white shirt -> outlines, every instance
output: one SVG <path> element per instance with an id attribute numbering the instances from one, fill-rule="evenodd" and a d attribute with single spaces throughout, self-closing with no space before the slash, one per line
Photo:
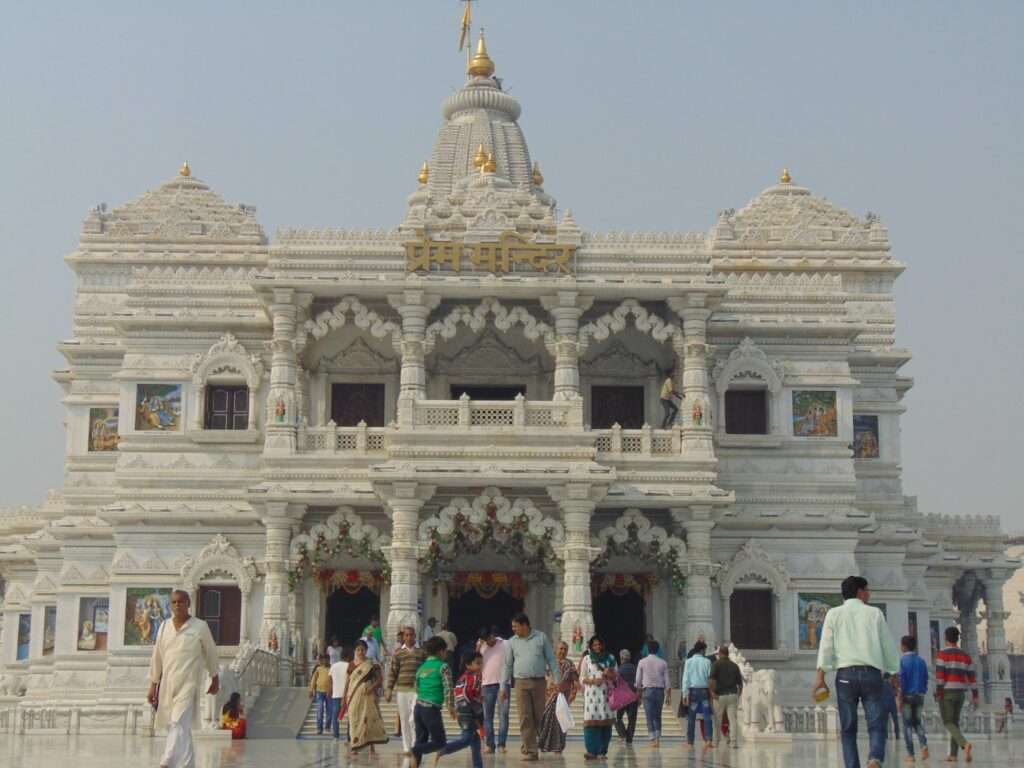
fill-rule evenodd
<path id="1" fill-rule="evenodd" d="M 161 624 L 152 654 L 149 676 L 150 682 L 160 684 L 156 726 L 163 726 L 179 720 L 190 704 L 193 704 L 193 724 L 198 722 L 200 712 L 199 696 L 206 691 L 201 686 L 204 669 L 210 676 L 219 674 L 219 662 L 216 645 L 206 622 L 192 616 L 180 629 L 175 628 L 173 620 L 166 620 Z"/>
<path id="2" fill-rule="evenodd" d="M 329 645 L 326 651 L 329 657 L 331 665 L 333 665 L 340 661 L 342 648 L 339 646 Z"/>
<path id="3" fill-rule="evenodd" d="M 339 660 L 331 664 L 329 672 L 332 683 L 332 698 L 337 699 L 343 699 L 345 695 L 347 680 L 349 662 Z"/>

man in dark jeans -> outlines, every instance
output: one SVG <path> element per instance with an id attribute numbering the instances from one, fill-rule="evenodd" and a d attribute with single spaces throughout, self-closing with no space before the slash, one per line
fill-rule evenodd
<path id="1" fill-rule="evenodd" d="M 902 694 L 900 703 L 904 725 L 904 733 L 908 758 L 915 758 L 913 735 L 917 734 L 921 747 L 921 756 L 924 761 L 930 758 L 922 715 L 925 695 L 928 689 L 929 676 L 927 666 L 917 653 L 917 641 L 915 637 L 908 635 L 902 638 L 901 643 L 902 654 L 900 672 L 900 687 Z"/>
<path id="2" fill-rule="evenodd" d="M 631 745 L 633 741 L 639 704 L 639 699 L 620 709 L 616 713 L 615 728 L 619 738 L 623 739 L 627 745 Z M 618 672 L 635 693 L 636 665 L 631 662 L 631 654 L 629 650 L 624 649 L 619 652 L 620 664 Z M 624 716 L 627 721 L 626 725 L 622 724 Z"/>
<path id="3" fill-rule="evenodd" d="M 887 737 L 886 718 L 883 696 L 883 673 L 898 674 L 900 660 L 883 614 L 879 609 L 869 605 L 870 595 L 867 579 L 851 575 L 842 582 L 843 605 L 832 608 L 827 612 L 820 637 L 815 691 L 826 690 L 825 673 L 834 670 L 845 768 L 860 768 L 857 740 L 857 706 L 863 702 L 869 735 L 869 754 L 868 767 L 882 768 Z"/>

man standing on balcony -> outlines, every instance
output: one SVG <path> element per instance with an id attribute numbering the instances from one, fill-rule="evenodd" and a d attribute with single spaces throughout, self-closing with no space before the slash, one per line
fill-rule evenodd
<path id="1" fill-rule="evenodd" d="M 666 429 L 670 428 L 675 421 L 679 409 L 675 402 L 676 399 L 681 399 L 681 396 L 675 392 L 671 369 L 667 375 L 660 392 L 660 398 L 664 416 L 661 428 Z"/>
<path id="2" fill-rule="evenodd" d="M 165 750 L 159 764 L 161 768 L 190 768 L 194 763 L 192 727 L 199 725 L 201 681 L 204 670 L 211 676 L 211 682 L 206 694 L 215 696 L 219 689 L 219 671 L 216 645 L 207 623 L 189 615 L 190 594 L 183 590 L 174 590 L 171 595 L 171 620 L 162 623 L 154 646 L 149 673 L 150 684 L 147 699 L 157 710 L 154 726 L 168 728 Z"/>

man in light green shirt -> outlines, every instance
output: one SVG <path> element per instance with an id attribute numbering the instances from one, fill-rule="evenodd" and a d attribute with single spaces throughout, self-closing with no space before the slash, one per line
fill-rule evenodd
<path id="1" fill-rule="evenodd" d="M 861 768 L 856 740 L 858 703 L 863 701 L 869 737 L 869 754 L 868 767 L 882 768 L 887 734 L 885 709 L 883 699 L 883 673 L 891 673 L 896 681 L 901 660 L 881 609 L 868 605 L 870 594 L 867 579 L 851 575 L 841 583 L 844 604 L 830 609 L 826 615 L 820 638 L 815 691 L 826 690 L 825 672 L 836 671 L 836 694 L 839 711 L 844 762 L 846 768 Z"/>

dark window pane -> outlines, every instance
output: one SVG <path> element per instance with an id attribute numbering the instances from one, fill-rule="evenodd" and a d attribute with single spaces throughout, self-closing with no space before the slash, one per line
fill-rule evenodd
<path id="1" fill-rule="evenodd" d="M 740 650 L 753 649 L 774 649 L 773 593 L 769 590 L 735 590 L 730 597 L 730 640 Z"/>
<path id="2" fill-rule="evenodd" d="M 206 429 L 248 429 L 248 388 L 244 386 L 229 386 L 209 385 L 206 389 L 206 408 L 204 425 Z"/>
<path id="3" fill-rule="evenodd" d="M 766 390 L 727 390 L 725 398 L 726 422 L 726 433 L 731 434 L 768 434 L 768 403 Z"/>
<path id="4" fill-rule="evenodd" d="M 642 427 L 644 423 L 644 386 L 591 386 L 591 426 L 595 429 L 607 429 L 618 423 L 623 429 L 634 429 Z"/>
<path id="5" fill-rule="evenodd" d="M 372 427 L 385 426 L 385 384 L 365 384 L 333 383 L 331 390 L 331 417 L 337 426 L 357 426 L 360 421 L 365 421 L 366 425 Z"/>
<path id="6" fill-rule="evenodd" d="M 220 591 L 216 589 L 203 589 L 201 597 L 202 615 L 200 618 L 219 618 L 221 614 L 221 598 Z"/>

